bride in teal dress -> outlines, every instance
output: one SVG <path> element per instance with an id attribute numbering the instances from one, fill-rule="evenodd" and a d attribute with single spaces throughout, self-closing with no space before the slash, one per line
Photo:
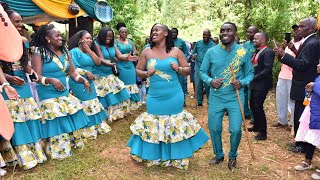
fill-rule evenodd
<path id="1" fill-rule="evenodd" d="M 108 116 L 103 106 L 98 99 L 94 84 L 95 77 L 93 75 L 93 66 L 101 64 L 101 60 L 96 54 L 96 45 L 93 43 L 92 38 L 89 32 L 84 30 L 78 32 L 69 39 L 68 46 L 70 50 L 71 57 L 77 72 L 82 75 L 82 77 L 89 81 L 93 92 L 84 91 L 82 83 L 77 82 L 71 78 L 69 78 L 69 85 L 72 92 L 75 96 L 81 100 L 84 106 L 84 110 L 90 120 L 90 122 L 84 130 L 83 135 L 85 138 L 96 139 L 98 132 L 101 134 L 105 134 L 111 131 L 111 129 L 106 122 Z"/>
<path id="2" fill-rule="evenodd" d="M 136 110 L 141 105 L 139 104 L 140 98 L 138 92 L 139 94 L 139 89 L 136 83 L 136 74 L 134 65 L 132 61 L 124 61 L 120 59 L 119 58 L 116 62 L 117 67 L 119 71 L 119 76 L 120 80 L 124 82 L 131 96 L 130 99 L 131 103 L 130 107 L 132 110 Z M 119 32 L 119 38 L 115 40 L 115 43 L 121 54 L 129 56 L 130 54 L 134 55 L 138 54 L 137 53 L 135 46 L 131 40 L 127 38 L 127 31 L 126 27 L 124 23 L 118 23 L 117 25 L 117 29 Z"/>
<path id="3" fill-rule="evenodd" d="M 67 84 L 66 79 L 67 75 L 77 82 L 83 83 L 82 90 L 91 91 L 90 83 L 80 75 L 76 71 L 69 53 L 62 39 L 60 31 L 51 24 L 41 26 L 31 42 L 32 60 L 32 67 L 38 75 L 39 80 L 36 82 L 38 83 L 36 87 L 40 101 L 39 103 L 42 114 L 42 129 L 43 137 L 45 140 L 46 153 L 53 159 L 60 159 L 68 157 L 72 155 L 72 147 L 83 147 L 82 134 L 82 128 L 86 128 L 90 121 L 90 120 L 84 111 L 84 107 L 80 100 L 69 93 L 66 87 Z"/>
<path id="4" fill-rule="evenodd" d="M 160 24 L 155 24 L 152 28 L 151 35 L 152 41 L 151 46 L 143 51 L 138 62 L 136 70 L 138 76 L 142 78 L 150 77 L 150 84 L 147 99 L 146 107 L 147 111 L 143 113 L 134 121 L 130 127 L 133 134 L 129 140 L 128 145 L 131 149 L 130 153 L 132 158 L 138 162 L 147 161 L 148 165 L 154 165 L 173 166 L 182 169 L 187 169 L 189 165 L 188 158 L 192 157 L 194 152 L 201 148 L 209 139 L 207 135 L 192 114 L 183 109 L 184 95 L 178 80 L 178 73 L 184 76 L 190 75 L 190 69 L 182 51 L 173 47 L 173 42 L 171 33 L 167 26 Z"/>

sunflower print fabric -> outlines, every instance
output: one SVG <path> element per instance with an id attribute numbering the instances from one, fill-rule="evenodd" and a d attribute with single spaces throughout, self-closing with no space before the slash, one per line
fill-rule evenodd
<path id="1" fill-rule="evenodd" d="M 36 120 L 41 119 L 42 115 L 40 110 L 36 102 L 33 97 L 29 97 L 31 98 L 27 98 L 15 100 L 6 100 L 6 103 L 7 105 L 13 120 L 13 122 L 25 122 L 29 120 Z"/>
<path id="2" fill-rule="evenodd" d="M 94 99 L 86 101 L 82 101 L 82 105 L 85 107 L 83 109 L 85 113 L 89 116 L 94 115 L 104 110 L 104 107 L 103 106 L 98 99 L 99 98 L 94 98 Z"/>
<path id="3" fill-rule="evenodd" d="M 40 102 L 40 109 L 42 113 L 43 111 L 43 119 L 46 120 L 53 120 L 58 117 L 63 117 L 68 115 L 69 114 L 74 114 L 79 111 L 83 109 L 84 105 L 82 105 L 81 101 L 72 95 L 70 93 L 68 96 L 64 96 L 56 98 L 47 99 Z"/>
<path id="4" fill-rule="evenodd" d="M 157 144 L 161 142 L 168 143 L 173 143 L 182 141 L 190 138 L 194 136 L 201 128 L 200 124 L 196 120 L 193 115 L 185 110 L 180 113 L 175 115 L 153 115 L 146 112 L 142 113 L 132 124 L 130 128 L 133 134 L 140 136 L 142 140 L 150 143 Z"/>
<path id="5" fill-rule="evenodd" d="M 105 76 L 104 76 L 94 81 L 95 88 L 98 96 L 100 97 L 104 97 L 110 93 L 116 94 L 125 88 L 126 88 L 125 84 L 116 76 L 112 74 L 113 75 Z"/>

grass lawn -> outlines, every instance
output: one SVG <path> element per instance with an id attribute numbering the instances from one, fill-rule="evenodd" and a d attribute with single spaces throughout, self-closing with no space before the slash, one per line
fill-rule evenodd
<path id="1" fill-rule="evenodd" d="M 265 141 L 257 142 L 253 140 L 254 133 L 250 133 L 250 138 L 252 139 L 256 160 L 252 161 L 244 131 L 239 149 L 239 155 L 237 159 L 238 167 L 235 172 L 230 172 L 227 166 L 228 158 L 226 157 L 224 162 L 216 166 L 209 166 L 208 161 L 214 157 L 210 141 L 190 159 L 190 166 L 187 171 L 179 170 L 174 168 L 154 167 L 148 167 L 142 164 L 137 164 L 132 161 L 129 155 L 129 149 L 125 146 L 131 134 L 129 126 L 139 114 L 145 111 L 145 107 L 141 107 L 140 109 L 124 119 L 111 123 L 112 131 L 108 134 L 98 136 L 98 139 L 89 141 L 83 149 L 76 149 L 73 156 L 62 160 L 51 160 L 42 165 L 39 165 L 31 170 L 25 171 L 19 168 L 14 169 L 10 167 L 7 168 L 9 174 L 4 179 L 105 179 L 309 179 L 313 171 L 303 172 L 298 172 L 293 169 L 296 164 L 304 159 L 303 154 L 295 154 L 287 151 L 288 143 L 293 141 L 290 131 L 283 128 L 274 128 L 270 126 L 277 121 L 275 98 L 275 94 L 273 90 L 268 96 L 265 105 L 268 123 L 268 139 Z M 194 114 L 207 133 L 207 107 L 205 102 L 203 107 L 195 108 L 195 99 L 188 98 L 186 109 Z M 226 116 L 223 125 L 223 142 L 225 153 L 228 154 L 229 145 L 228 120 Z M 315 164 L 319 162 L 319 156 L 317 151 L 314 160 Z"/>

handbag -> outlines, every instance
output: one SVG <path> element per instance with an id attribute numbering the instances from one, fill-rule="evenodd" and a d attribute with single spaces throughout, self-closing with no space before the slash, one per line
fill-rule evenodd
<path id="1" fill-rule="evenodd" d="M 115 76 L 119 76 L 120 73 L 119 72 L 116 65 L 113 65 L 112 67 L 112 71 Z M 107 47 L 106 48 L 106 49 L 108 53 L 109 58 L 111 59 L 110 53 Z"/>
<path id="2" fill-rule="evenodd" d="M 113 65 L 112 67 L 112 71 L 115 76 L 119 76 L 120 73 L 119 72 L 116 65 Z"/>

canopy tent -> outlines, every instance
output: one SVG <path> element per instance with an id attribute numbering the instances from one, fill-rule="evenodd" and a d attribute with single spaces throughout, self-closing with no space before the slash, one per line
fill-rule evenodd
<path id="1" fill-rule="evenodd" d="M 23 17 L 35 16 L 44 13 L 44 11 L 40 9 L 37 5 L 32 2 L 32 0 L 2 0 L 2 1 L 7 3 L 11 9 L 12 9 L 17 12 Z"/>
<path id="2" fill-rule="evenodd" d="M 94 19 L 98 19 L 97 18 L 94 12 L 94 7 L 97 2 L 96 0 L 75 0 L 75 1 L 88 15 L 90 17 Z"/>
<path id="3" fill-rule="evenodd" d="M 74 18 L 85 15 L 86 13 L 81 8 L 78 14 L 74 15 L 70 14 L 68 11 L 68 5 L 70 4 L 70 0 L 32 0 L 33 4 L 34 3 L 44 11 L 48 14 L 55 17 L 62 18 Z"/>
<path id="4" fill-rule="evenodd" d="M 66 20 L 70 18 L 75 18 L 81 16 L 88 16 L 96 20 L 100 20 L 96 15 L 95 9 L 96 3 L 101 0 L 74 0 L 74 3 L 78 4 L 80 8 L 79 14 L 73 15 L 68 12 L 68 7 L 72 1 L 70 0 L 13 0 L 1 0 L 7 3 L 9 7 L 16 11 L 24 18 L 24 22 L 28 24 L 38 22 L 39 25 L 45 22 L 56 21 L 62 21 Z M 104 15 L 105 13 L 104 8 L 102 11 Z M 103 21 L 100 16 L 101 14 L 99 16 L 101 21 Z M 100 11 L 101 13 L 101 8 Z"/>
<path id="5" fill-rule="evenodd" d="M 46 24 L 53 21 L 67 21 L 68 19 L 61 18 L 57 18 L 49 15 L 45 13 L 41 13 L 43 14 L 34 15 L 36 16 L 24 17 L 23 19 L 23 23 L 28 24 L 34 24 L 38 26 L 43 25 L 41 24 Z"/>

